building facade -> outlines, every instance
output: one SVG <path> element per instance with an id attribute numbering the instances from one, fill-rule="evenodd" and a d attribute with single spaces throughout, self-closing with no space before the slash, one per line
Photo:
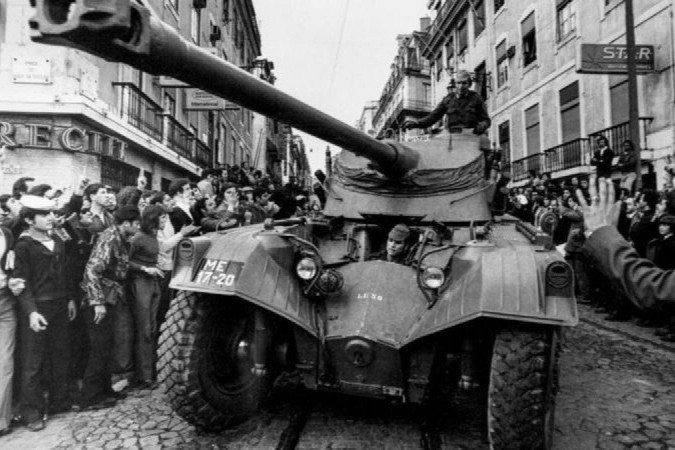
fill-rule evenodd
<path id="1" fill-rule="evenodd" d="M 425 35 L 423 31 L 415 31 L 410 34 L 404 34 L 397 36 L 397 53 L 391 66 L 391 73 L 378 102 L 378 107 L 372 118 L 373 126 L 376 136 L 400 140 L 404 140 L 409 133 L 403 133 L 400 129 L 405 120 L 422 117 L 431 111 L 431 85 L 428 61 L 422 55 L 422 45 L 426 43 L 424 39 Z M 423 30 L 428 27 L 429 19 L 421 19 L 421 26 Z"/>
<path id="2" fill-rule="evenodd" d="M 427 3 L 434 17 L 428 31 L 424 54 L 432 63 L 432 92 L 434 104 L 441 100 L 449 80 L 457 70 L 463 69 L 473 73 L 475 90 L 484 96 L 492 119 L 490 138 L 510 158 L 513 183 L 524 182 L 530 171 L 551 173 L 554 179 L 588 174 L 590 158 L 595 146 L 594 136 L 605 135 L 616 154 L 620 154 L 622 142 L 629 138 L 628 123 L 627 77 L 623 74 L 586 74 L 577 72 L 580 44 L 625 44 L 624 2 L 620 0 L 541 0 L 537 1 L 495 0 L 432 0 Z M 660 188 L 667 156 L 673 153 L 675 135 L 673 131 L 675 100 L 673 61 L 673 0 L 634 0 L 636 44 L 654 45 L 655 71 L 638 76 L 638 89 L 642 158 L 650 161 L 643 173 L 650 173 L 651 184 Z"/>
<path id="3" fill-rule="evenodd" d="M 379 108 L 379 101 L 377 100 L 367 101 L 364 106 L 360 117 L 356 122 L 355 126 L 358 130 L 367 134 L 371 136 L 371 137 L 375 137 L 377 133 L 374 127 L 374 117 Z"/>
<path id="4" fill-rule="evenodd" d="M 8 192 L 13 182 L 21 176 L 33 176 L 38 182 L 52 184 L 56 189 L 72 186 L 82 174 L 117 187 L 134 184 L 141 168 L 153 189 L 166 189 L 171 179 L 182 176 L 195 177 L 205 168 L 231 164 L 252 163 L 256 146 L 253 129 L 254 113 L 222 100 L 216 108 L 208 94 L 166 77 L 156 77 L 121 64 L 108 62 L 76 50 L 32 43 L 29 38 L 28 19 L 34 14 L 28 3 L 18 0 L 1 0 L 0 5 L 0 93 L 0 143 L 5 146 L 0 192 Z M 184 1 L 172 0 L 150 0 L 150 5 L 164 21 L 194 43 L 251 72 L 260 53 L 260 36 L 251 0 Z M 264 72 L 269 66 L 257 64 Z"/>

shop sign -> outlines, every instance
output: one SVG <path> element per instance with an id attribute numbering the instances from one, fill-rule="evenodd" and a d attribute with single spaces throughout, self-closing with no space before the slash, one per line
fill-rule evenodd
<path id="1" fill-rule="evenodd" d="M 627 46 L 622 44 L 581 44 L 577 53 L 577 72 L 582 73 L 611 74 L 626 74 L 628 70 L 628 57 Z M 635 60 L 637 73 L 651 73 L 655 71 L 655 57 L 653 45 L 635 45 Z"/>
<path id="2" fill-rule="evenodd" d="M 62 126 L 36 123 L 14 123 L 0 120 L 0 145 L 12 149 L 24 147 L 62 150 L 76 152 L 90 153 L 107 156 L 117 159 L 123 160 L 127 146 L 126 142 L 113 136 L 93 130 L 81 127 L 73 126 L 66 127 Z"/>
<path id="3" fill-rule="evenodd" d="M 12 72 L 12 82 L 17 83 L 44 84 L 52 84 L 51 67 L 51 63 L 50 59 L 27 55 L 13 57 Z"/>
<path id="4" fill-rule="evenodd" d="M 186 109 L 191 110 L 220 110 L 226 108 L 226 101 L 223 99 L 217 96 L 202 90 L 192 88 L 186 90 L 186 97 L 187 101 L 186 105 Z"/>

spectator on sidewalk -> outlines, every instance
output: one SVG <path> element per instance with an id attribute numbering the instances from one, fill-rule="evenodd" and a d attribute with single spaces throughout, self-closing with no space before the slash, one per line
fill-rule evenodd
<path id="1" fill-rule="evenodd" d="M 83 284 L 87 293 L 87 302 L 83 311 L 88 328 L 90 343 L 90 350 L 81 393 L 80 405 L 81 409 L 94 409 L 112 406 L 116 400 L 111 384 L 114 337 L 113 319 L 117 305 L 125 299 L 124 281 L 126 280 L 128 269 L 128 242 L 139 229 L 139 211 L 131 206 L 125 206 L 114 212 L 114 224 L 101 233 L 92 252 L 86 267 Z"/>
<path id="2" fill-rule="evenodd" d="M 185 178 L 179 178 L 171 182 L 168 189 L 168 195 L 173 199 L 174 207 L 168 214 L 174 230 L 180 230 L 186 225 L 197 225 L 197 223 L 191 209 L 194 196 L 189 180 Z"/>
<path id="3" fill-rule="evenodd" d="M 157 237 L 157 233 L 160 227 L 160 217 L 165 214 L 163 207 L 156 205 L 147 206 L 141 216 L 140 231 L 130 240 L 129 265 L 131 278 L 130 285 L 131 303 L 134 321 L 134 371 L 135 375 L 134 384 L 144 388 L 148 388 L 154 385 L 155 348 L 157 329 L 157 317 L 161 293 L 160 281 L 164 276 L 163 271 L 157 267 L 159 250 L 159 243 Z"/>
<path id="4" fill-rule="evenodd" d="M 10 286 L 19 299 L 20 309 L 19 319 L 21 370 L 21 413 L 31 431 L 44 430 L 45 424 L 43 419 L 45 412 L 56 413 L 70 410 L 72 405 L 68 387 L 69 352 L 68 339 L 68 321 L 74 319 L 76 312 L 75 304 L 67 290 L 65 280 L 66 256 L 64 242 L 56 235 L 49 234 L 53 228 L 53 202 L 44 198 L 24 195 L 22 199 L 23 207 L 21 217 L 28 225 L 28 230 L 19 237 L 15 246 L 16 264 Z M 48 381 L 49 405 L 45 409 L 43 380 Z"/>
<path id="5" fill-rule="evenodd" d="M 0 436 L 9 432 L 12 416 L 12 412 L 14 365 L 14 354 L 16 339 L 17 319 L 15 305 L 16 301 L 8 287 L 8 272 L 12 269 L 7 266 L 7 258 L 13 247 L 13 236 L 9 229 L 0 226 Z"/>

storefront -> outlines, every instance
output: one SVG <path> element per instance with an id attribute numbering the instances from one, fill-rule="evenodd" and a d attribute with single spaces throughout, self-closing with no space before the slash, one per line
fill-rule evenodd
<path id="1" fill-rule="evenodd" d="M 0 159 L 0 166 L 2 174 L 0 181 L 0 193 L 10 193 L 12 184 L 19 178 L 29 176 L 35 178 L 38 183 L 47 183 L 58 189 L 64 189 L 75 186 L 81 176 L 86 176 L 93 181 L 100 181 L 117 188 L 134 184 L 142 168 L 149 186 L 157 189 L 161 186 L 154 186 L 153 180 L 170 179 L 187 175 L 184 170 L 160 158 L 149 150 L 76 117 L 68 116 L 52 116 L 0 114 L 0 145 L 5 149 Z"/>

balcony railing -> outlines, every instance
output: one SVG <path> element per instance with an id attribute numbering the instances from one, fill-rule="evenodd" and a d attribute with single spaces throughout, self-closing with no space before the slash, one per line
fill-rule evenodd
<path id="1" fill-rule="evenodd" d="M 624 122 L 589 134 L 589 138 L 594 142 L 597 137 L 604 136 L 609 141 L 609 145 L 616 155 L 621 155 L 623 152 L 622 143 L 630 138 L 629 122 Z M 640 135 L 641 142 L 639 146 L 643 149 L 647 148 L 647 144 L 646 139 L 648 126 L 653 121 L 653 117 L 639 117 Z"/>
<path id="2" fill-rule="evenodd" d="M 180 155 L 190 160 L 193 160 L 192 149 L 192 142 L 195 138 L 191 132 L 177 121 L 174 117 L 168 114 L 164 114 L 166 137 L 166 144 Z"/>
<path id="3" fill-rule="evenodd" d="M 579 138 L 544 151 L 544 164 L 541 172 L 552 172 L 569 169 L 580 166 L 588 165 L 590 162 L 590 153 L 589 139 L 585 138 Z"/>
<path id="4" fill-rule="evenodd" d="M 127 122 L 155 139 L 161 142 L 163 134 L 163 129 L 162 110 L 161 106 L 134 84 L 129 82 L 113 82 L 113 85 L 121 88 L 121 113 L 123 118 L 126 118 Z"/>
<path id="5" fill-rule="evenodd" d="M 195 161 L 199 166 L 208 168 L 212 168 L 213 154 L 211 148 L 200 140 L 196 138 L 195 142 L 196 156 Z"/>
<path id="6" fill-rule="evenodd" d="M 542 163 L 542 153 L 537 153 L 515 161 L 511 162 L 512 178 L 513 181 L 519 181 L 527 178 L 529 172 L 533 170 L 537 173 L 541 173 Z"/>

